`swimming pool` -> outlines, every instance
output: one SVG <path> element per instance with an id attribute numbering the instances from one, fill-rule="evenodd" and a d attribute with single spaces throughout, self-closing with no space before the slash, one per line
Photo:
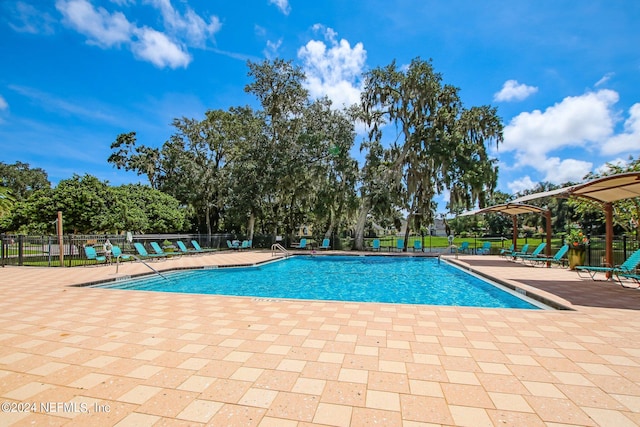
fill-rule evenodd
<path id="1" fill-rule="evenodd" d="M 390 303 L 538 309 L 534 302 L 518 297 L 516 293 L 494 285 L 435 258 L 368 256 L 296 256 L 288 259 L 252 267 L 187 270 L 163 273 L 164 278 L 157 275 L 141 278 L 95 285 L 99 287 L 152 291 L 243 296 L 260 298 L 322 300 Z"/>

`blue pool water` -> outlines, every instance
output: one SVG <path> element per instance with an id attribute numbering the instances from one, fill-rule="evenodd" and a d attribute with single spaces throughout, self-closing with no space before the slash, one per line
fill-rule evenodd
<path id="1" fill-rule="evenodd" d="M 538 307 L 500 288 L 434 258 L 405 258 L 370 256 L 297 256 L 288 259 L 255 267 L 187 270 L 163 274 L 167 279 L 154 275 L 143 278 L 99 285 L 101 287 L 169 292 L 228 295 L 273 298 L 393 303 L 537 309 Z"/>

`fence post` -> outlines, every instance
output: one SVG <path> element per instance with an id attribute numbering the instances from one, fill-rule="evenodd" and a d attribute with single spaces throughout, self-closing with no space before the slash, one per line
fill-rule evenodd
<path id="1" fill-rule="evenodd" d="M 24 260 L 24 235 L 18 235 L 18 264 L 19 266 L 23 266 Z"/>

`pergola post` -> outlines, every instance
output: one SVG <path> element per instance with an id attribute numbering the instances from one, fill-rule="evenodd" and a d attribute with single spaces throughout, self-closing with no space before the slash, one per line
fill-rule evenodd
<path id="1" fill-rule="evenodd" d="M 551 233 L 552 235 L 551 228 L 551 214 L 550 210 L 547 209 L 545 212 L 546 226 L 546 243 L 545 252 L 546 255 L 550 260 L 551 256 Z M 548 262 L 546 264 L 549 268 L 551 265 L 550 261 L 546 261 Z"/>
<path id="2" fill-rule="evenodd" d="M 514 252 L 518 250 L 517 244 L 518 232 L 517 226 L 518 228 L 517 221 L 517 217 L 516 215 L 512 215 L 513 229 L 513 234 L 512 241 L 514 248 Z"/>
<path id="3" fill-rule="evenodd" d="M 605 254 L 606 262 L 611 268 L 615 265 L 613 257 L 613 206 L 611 202 L 609 202 L 604 204 L 605 218 L 606 231 L 605 244 Z M 612 275 L 611 272 L 607 272 L 607 276 L 609 279 Z"/>

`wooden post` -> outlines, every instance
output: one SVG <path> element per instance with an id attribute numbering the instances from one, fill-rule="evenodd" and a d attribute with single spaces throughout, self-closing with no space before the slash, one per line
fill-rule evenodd
<path id="1" fill-rule="evenodd" d="M 512 215 L 513 229 L 513 235 L 512 242 L 514 247 L 514 251 L 517 251 L 518 247 L 517 242 L 518 235 L 517 222 L 517 217 L 516 215 Z"/>
<path id="2" fill-rule="evenodd" d="M 551 257 L 551 214 L 550 210 L 547 209 L 545 213 L 546 223 L 546 243 L 545 254 L 547 255 L 547 259 Z M 552 265 L 549 261 L 546 264 L 548 268 Z"/>
<path id="3" fill-rule="evenodd" d="M 605 246 L 605 254 L 606 262 L 610 267 L 614 267 L 615 265 L 613 257 L 613 207 L 611 202 L 604 204 L 605 216 L 606 231 Z M 607 272 L 607 277 L 611 278 L 612 274 L 611 272 Z"/>
<path id="4" fill-rule="evenodd" d="M 58 210 L 57 215 L 57 224 L 58 238 L 59 252 L 59 256 L 60 266 L 64 268 L 64 250 L 63 231 L 62 212 Z"/>

